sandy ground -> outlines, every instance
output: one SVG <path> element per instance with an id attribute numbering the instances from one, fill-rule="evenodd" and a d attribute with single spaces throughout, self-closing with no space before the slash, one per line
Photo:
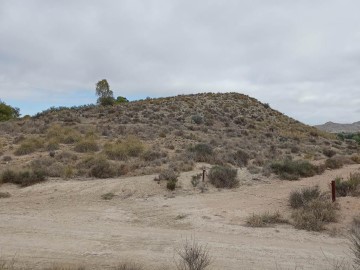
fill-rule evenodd
<path id="1" fill-rule="evenodd" d="M 253 213 L 280 211 L 286 218 L 291 212 L 287 202 L 290 191 L 318 184 L 323 191 L 328 191 L 330 181 L 337 176 L 347 177 L 350 172 L 359 171 L 360 165 L 351 165 L 335 171 L 326 171 L 323 175 L 291 182 L 272 179 L 251 180 L 252 176 L 245 172 L 240 172 L 240 178 L 243 184 L 235 190 L 222 190 L 210 189 L 204 193 L 193 189 L 190 183 L 191 176 L 200 171 L 183 173 L 180 178 L 181 187 L 174 193 L 167 191 L 164 185 L 153 181 L 154 176 L 147 176 L 101 180 L 72 181 L 53 180 L 25 188 L 20 188 L 8 184 L 0 186 L 0 191 L 10 193 L 12 197 L 0 199 L 0 259 L 5 260 L 15 259 L 18 265 L 26 265 L 34 269 L 63 263 L 82 265 L 95 269 L 105 269 L 125 260 L 143 262 L 147 267 L 155 269 L 172 269 L 174 264 L 175 249 L 181 247 L 186 239 L 195 238 L 199 243 L 207 245 L 213 258 L 212 269 L 330 269 L 334 262 L 351 262 L 353 258 L 349 248 L 348 231 L 352 217 L 360 212 L 360 198 L 338 198 L 341 207 L 339 223 L 331 224 L 328 231 L 319 233 L 296 230 L 290 225 L 277 225 L 265 228 L 250 228 L 245 225 L 246 218 Z M 102 200 L 101 195 L 110 191 L 116 195 L 112 200 Z"/>

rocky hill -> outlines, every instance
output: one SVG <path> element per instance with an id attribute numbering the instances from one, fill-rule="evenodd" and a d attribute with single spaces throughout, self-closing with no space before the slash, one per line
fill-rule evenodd
<path id="1" fill-rule="evenodd" d="M 173 97 L 142 100 L 106 107 L 92 105 L 69 108 L 52 108 L 35 116 L 0 123 L 0 151 L 1 159 L 0 172 L 8 168 L 39 169 L 45 170 L 48 176 L 65 178 L 80 177 L 90 177 L 103 178 L 124 175 L 136 175 L 157 173 L 167 167 L 178 171 L 192 170 L 195 162 L 202 162 L 240 167 L 246 167 L 253 173 L 263 172 L 272 161 L 288 158 L 314 160 L 319 160 L 327 158 L 329 151 L 333 154 L 351 154 L 358 151 L 357 145 L 352 145 L 337 140 L 335 136 L 299 122 L 246 95 L 235 93 L 204 93 L 191 95 L 181 95 Z"/>
<path id="2" fill-rule="evenodd" d="M 322 125 L 316 125 L 315 127 L 323 131 L 329 132 L 332 133 L 353 133 L 360 132 L 360 121 L 349 124 L 339 124 L 341 123 L 328 122 Z"/>

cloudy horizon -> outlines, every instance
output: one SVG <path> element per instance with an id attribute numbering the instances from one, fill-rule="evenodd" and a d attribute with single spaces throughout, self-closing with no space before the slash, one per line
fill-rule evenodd
<path id="1" fill-rule="evenodd" d="M 327 122 L 352 123 L 360 120 L 360 17 L 357 13 L 360 8 L 360 2 L 354 0 L 336 1 L 318 1 L 256 0 L 252 1 L 178 0 L 126 0 L 90 1 L 0 0 L 0 99 L 13 106 L 19 107 L 22 115 L 35 113 L 53 106 L 68 106 L 95 103 L 95 83 L 102 79 L 107 79 L 116 96 L 125 96 L 132 100 L 144 98 L 203 92 L 239 92 L 249 95 L 302 122 L 313 125 Z"/>

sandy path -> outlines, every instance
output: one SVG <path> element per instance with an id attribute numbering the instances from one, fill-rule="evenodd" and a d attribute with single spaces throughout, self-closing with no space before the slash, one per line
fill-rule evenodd
<path id="1" fill-rule="evenodd" d="M 81 264 L 100 269 L 115 265 L 125 259 L 141 261 L 154 268 L 173 265 L 174 248 L 178 247 L 188 238 L 195 237 L 199 242 L 207 244 L 214 259 L 213 269 L 329 269 L 333 260 L 352 261 L 346 233 L 353 216 L 360 212 L 360 199 L 347 197 L 339 199 L 341 210 L 340 223 L 334 225 L 341 233 L 334 237 L 324 233 L 313 233 L 294 229 L 289 225 L 279 225 L 269 228 L 251 228 L 244 226 L 246 217 L 254 213 L 278 210 L 286 216 L 290 214 L 287 199 L 290 192 L 295 189 L 316 184 L 320 185 L 323 190 L 327 190 L 329 181 L 336 176 L 346 176 L 351 172 L 359 170 L 360 165 L 352 165 L 336 171 L 327 171 L 322 175 L 293 182 L 276 180 L 266 181 L 256 181 L 251 185 L 244 185 L 235 190 L 211 190 L 202 194 L 192 189 L 189 184 L 190 178 L 195 172 L 183 173 L 180 179 L 183 187 L 173 194 L 166 191 L 165 187 L 153 181 L 154 176 L 148 176 L 119 179 L 84 181 L 51 181 L 21 189 L 11 185 L 0 186 L 0 191 L 9 191 L 13 197 L 0 200 L 0 258 L 7 259 L 15 258 L 20 264 L 25 263 L 33 268 L 39 268 L 57 263 Z M 108 192 L 116 193 L 116 197 L 109 201 L 102 200 L 101 195 Z"/>

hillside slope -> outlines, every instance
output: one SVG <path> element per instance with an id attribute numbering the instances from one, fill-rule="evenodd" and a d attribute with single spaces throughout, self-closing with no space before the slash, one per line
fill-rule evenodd
<path id="1" fill-rule="evenodd" d="M 315 160 L 325 159 L 324 150 L 330 150 L 338 154 L 351 154 L 358 151 L 357 145 L 350 146 L 343 142 L 336 140 L 335 136 L 303 124 L 246 95 L 235 93 L 205 93 L 192 95 L 181 95 L 174 97 L 140 100 L 110 107 L 86 106 L 71 108 L 52 108 L 36 116 L 0 123 L 0 152 L 3 160 L 0 171 L 10 167 L 44 168 L 49 176 L 66 178 L 79 177 L 89 177 L 104 178 L 122 175 L 137 175 L 157 173 L 163 169 L 170 167 L 178 171 L 191 170 L 195 162 L 207 162 L 211 164 L 226 164 L 238 167 L 246 166 L 256 173 L 262 170 L 272 161 L 287 158 Z M 50 151 L 55 157 L 49 157 Z"/>

